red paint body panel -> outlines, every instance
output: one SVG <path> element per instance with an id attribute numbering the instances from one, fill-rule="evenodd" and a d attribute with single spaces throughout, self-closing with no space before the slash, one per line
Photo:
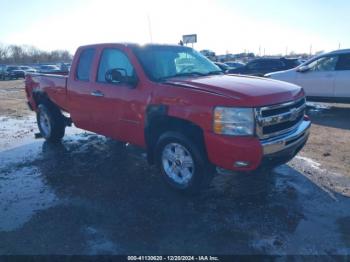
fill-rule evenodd
<path id="1" fill-rule="evenodd" d="M 184 84 L 188 87 L 204 90 L 210 92 L 214 92 L 231 98 L 231 102 L 234 106 L 251 107 L 256 107 L 263 106 L 285 102 L 289 100 L 293 100 L 303 95 L 301 88 L 295 85 L 287 83 L 281 83 L 281 82 L 265 78 L 247 76 L 231 75 L 221 75 L 217 76 L 210 76 L 192 79 L 174 80 L 174 83 L 178 83 L 179 85 Z"/>
<path id="2" fill-rule="evenodd" d="M 170 116 L 186 120 L 198 125 L 203 131 L 208 158 L 214 165 L 233 170 L 244 170 L 232 167 L 235 161 L 246 161 L 252 164 L 246 170 L 255 169 L 260 164 L 263 154 L 261 145 L 257 137 L 233 137 L 214 134 L 212 130 L 213 120 L 213 111 L 216 106 L 253 107 L 270 105 L 294 100 L 304 95 L 303 90 L 297 86 L 268 79 L 251 77 L 220 75 L 194 78 L 186 77 L 170 79 L 167 83 L 159 83 L 149 80 L 135 55 L 127 44 L 98 44 L 79 48 L 74 58 L 69 76 L 35 75 L 27 75 L 26 80 L 26 88 L 27 98 L 33 109 L 36 110 L 36 103 L 33 97 L 34 92 L 44 92 L 50 100 L 63 110 L 69 112 L 74 123 L 78 127 L 111 137 L 115 139 L 146 147 L 144 131 L 145 130 L 146 110 L 149 105 L 166 105 Z M 114 85 L 96 82 L 99 61 L 104 48 L 117 48 L 125 53 L 134 67 L 139 80 L 137 86 L 133 89 L 125 85 Z M 95 54 L 89 81 L 78 81 L 75 74 L 80 54 L 85 48 L 95 48 Z M 90 94 L 95 91 L 103 92 L 104 97 L 95 97 Z"/>
<path id="3" fill-rule="evenodd" d="M 220 167 L 231 170 L 234 168 L 233 165 L 236 161 L 245 161 L 250 163 L 249 167 L 245 168 L 235 168 L 235 170 L 242 171 L 247 171 L 256 169 L 260 165 L 262 158 L 263 153 L 261 144 L 257 138 L 253 137 L 237 137 L 223 136 L 208 132 L 203 135 L 205 135 L 206 148 L 208 153 L 209 160 L 213 163 L 217 163 Z"/>

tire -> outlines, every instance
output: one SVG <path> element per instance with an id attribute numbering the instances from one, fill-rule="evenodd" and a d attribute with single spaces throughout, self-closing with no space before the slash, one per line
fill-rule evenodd
<path id="1" fill-rule="evenodd" d="M 49 103 L 43 103 L 39 104 L 37 114 L 37 122 L 41 135 L 49 142 L 55 143 L 60 142 L 63 137 L 65 133 L 65 123 L 64 118 L 59 109 L 53 105 Z"/>
<path id="2" fill-rule="evenodd" d="M 182 192 L 188 194 L 195 194 L 210 184 L 214 174 L 214 169 L 209 162 L 201 146 L 191 141 L 190 139 L 178 132 L 170 132 L 163 133 L 158 140 L 155 151 L 155 155 L 156 163 L 162 176 L 171 187 L 179 192 Z"/>

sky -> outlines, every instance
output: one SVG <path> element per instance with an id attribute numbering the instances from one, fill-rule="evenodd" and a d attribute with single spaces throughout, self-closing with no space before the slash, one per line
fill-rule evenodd
<path id="1" fill-rule="evenodd" d="M 160 43 L 177 44 L 184 34 L 197 34 L 198 41 L 193 47 L 198 50 L 209 49 L 219 54 L 249 52 L 264 54 L 283 54 L 292 52 L 303 53 L 334 50 L 340 48 L 350 48 L 350 1 L 346 0 L 214 0 L 148 0 L 144 1 L 130 0 L 27 0 L 0 0 L 0 44 L 21 44 L 32 45 L 47 51 L 59 49 L 64 49 L 74 53 L 77 47 L 82 45 L 107 42 Z"/>

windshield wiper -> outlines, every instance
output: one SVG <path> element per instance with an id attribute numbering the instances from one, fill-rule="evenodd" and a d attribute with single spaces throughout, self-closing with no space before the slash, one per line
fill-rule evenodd
<path id="1" fill-rule="evenodd" d="M 210 71 L 212 72 L 203 73 L 199 72 L 195 72 L 177 73 L 177 74 L 164 77 L 157 79 L 160 81 L 165 81 L 170 78 L 178 77 L 189 76 L 202 76 L 217 75 L 221 75 L 224 73 L 221 71 Z"/>
<path id="2" fill-rule="evenodd" d="M 205 74 L 202 75 L 220 75 L 224 73 L 221 71 L 212 71 L 210 72 L 209 72 Z"/>
<path id="3" fill-rule="evenodd" d="M 172 75 L 164 77 L 159 78 L 160 81 L 162 81 L 166 80 L 170 78 L 178 77 L 189 76 L 204 76 L 208 74 L 204 74 L 199 72 L 188 72 L 186 73 L 179 73 Z"/>

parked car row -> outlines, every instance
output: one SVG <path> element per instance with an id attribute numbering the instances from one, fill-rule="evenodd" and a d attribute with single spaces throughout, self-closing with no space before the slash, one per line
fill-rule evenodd
<path id="1" fill-rule="evenodd" d="M 268 73 L 278 71 L 290 69 L 298 66 L 300 63 L 298 59 L 282 58 L 261 58 L 252 60 L 246 64 L 238 62 L 231 61 L 223 63 L 215 62 L 215 63 L 220 69 L 226 73 L 231 74 L 240 74 L 258 76 L 263 76 Z"/>
<path id="2" fill-rule="evenodd" d="M 39 67 L 38 72 L 41 73 L 49 74 L 52 73 L 61 72 L 61 71 L 60 67 L 59 67 L 55 65 L 43 65 Z"/>
<path id="3" fill-rule="evenodd" d="M 293 68 L 299 65 L 300 64 L 298 59 L 276 58 L 261 58 L 259 59 L 255 59 L 249 62 L 245 65 L 244 66 L 228 70 L 228 73 L 233 74 L 241 74 L 257 76 L 263 76 L 266 74 L 271 72 L 285 70 Z"/>
<path id="4" fill-rule="evenodd" d="M 1 66 L 0 69 L 0 78 L 1 80 L 10 79 L 14 79 L 25 78 L 25 74 L 31 72 L 29 73 L 33 73 L 37 71 L 33 68 L 28 66 Z"/>
<path id="5" fill-rule="evenodd" d="M 70 68 L 70 64 L 68 63 L 62 63 L 58 65 L 39 65 L 27 66 L 5 65 L 0 65 L 0 80 L 25 78 L 26 73 L 35 73 L 56 74 L 65 74 L 69 72 Z"/>

